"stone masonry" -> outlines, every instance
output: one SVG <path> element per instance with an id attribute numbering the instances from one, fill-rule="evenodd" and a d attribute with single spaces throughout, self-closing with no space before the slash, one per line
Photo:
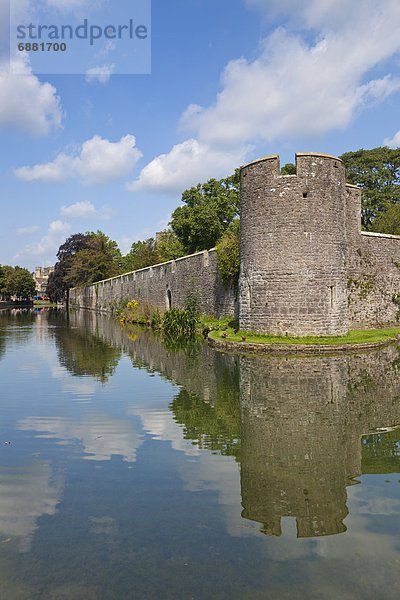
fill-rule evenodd
<path id="1" fill-rule="evenodd" d="M 122 303 L 134 299 L 145 305 L 164 311 L 172 307 L 183 308 L 189 293 L 195 294 L 199 301 L 201 313 L 219 316 L 229 314 L 235 315 L 237 303 L 234 286 L 224 286 L 218 272 L 216 252 L 212 249 L 150 267 L 145 268 L 105 280 L 84 288 L 75 288 L 70 291 L 70 307 L 75 308 L 91 309 L 101 312 L 112 312 Z"/>

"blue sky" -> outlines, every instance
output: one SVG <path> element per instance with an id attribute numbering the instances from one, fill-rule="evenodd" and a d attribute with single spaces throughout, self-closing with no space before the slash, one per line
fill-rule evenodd
<path id="1" fill-rule="evenodd" d="M 18 264 L 32 269 L 36 266 L 54 264 L 58 246 L 72 233 L 101 229 L 127 251 L 133 241 L 149 237 L 167 225 L 170 214 L 179 203 L 182 191 L 197 182 L 229 175 L 236 166 L 263 155 L 280 153 L 282 163 L 293 161 L 295 151 L 314 151 L 334 154 L 386 144 L 396 147 L 400 144 L 400 35 L 400 3 L 396 0 L 360 0 L 350 3 L 344 0 L 152 0 L 152 70 L 150 75 L 112 75 L 119 67 L 105 62 L 96 75 L 35 75 L 28 59 L 16 54 L 10 58 L 22 74 L 10 75 L 5 51 L 0 44 L 1 216 L 0 264 Z M 52 10 L 77 11 L 90 18 L 90 0 L 40 0 Z M 0 0 L 1 37 L 4 41 L 8 0 Z M 30 0 L 10 0 L 26 8 Z M 123 0 L 100 0 L 116 5 Z"/>

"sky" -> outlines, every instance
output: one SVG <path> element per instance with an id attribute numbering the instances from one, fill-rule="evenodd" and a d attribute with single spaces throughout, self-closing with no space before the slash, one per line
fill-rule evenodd
<path id="1" fill-rule="evenodd" d="M 211 0 L 152 0 L 147 42 L 151 43 L 151 67 L 127 74 L 122 44 L 112 53 L 102 55 L 97 46 L 87 47 L 94 66 L 71 56 L 72 71 L 60 66 L 59 74 L 39 73 L 32 53 L 18 52 L 13 43 L 9 52 L 9 0 L 0 0 L 0 184 L 1 188 L 0 263 L 29 267 L 54 265 L 58 248 L 71 233 L 101 230 L 117 241 L 124 254 L 135 240 L 148 238 L 166 227 L 183 191 L 199 182 L 230 175 L 236 167 L 268 154 L 280 154 L 282 164 L 294 161 L 295 152 L 313 151 L 339 155 L 348 151 L 385 145 L 400 146 L 400 1 L 394 0 Z M 93 18 L 96 4 L 101 3 L 117 16 L 124 0 L 11 0 L 12 8 L 31 20 L 40 3 L 41 15 L 74 19 Z M 131 6 L 147 0 L 129 0 Z"/>

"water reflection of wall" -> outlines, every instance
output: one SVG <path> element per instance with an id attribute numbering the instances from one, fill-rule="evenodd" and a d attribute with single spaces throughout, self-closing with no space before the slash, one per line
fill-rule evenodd
<path id="1" fill-rule="evenodd" d="M 158 372 L 169 380 L 184 387 L 187 391 L 196 394 L 206 402 L 214 402 L 217 397 L 218 380 L 223 377 L 223 373 L 227 368 L 234 379 L 233 386 L 237 389 L 238 384 L 237 379 L 239 374 L 234 375 L 237 361 L 234 357 L 225 357 L 215 352 L 200 340 L 181 348 L 176 346 L 170 347 L 165 344 L 150 331 L 137 328 L 122 328 L 113 320 L 106 316 L 94 312 L 84 311 L 71 311 L 69 319 L 71 327 L 85 328 L 95 334 L 98 339 L 130 355 L 135 366 Z"/>
<path id="2" fill-rule="evenodd" d="M 344 520 L 347 514 L 346 487 L 353 483 L 352 478 L 362 473 L 362 453 L 361 436 L 379 428 L 400 424 L 400 363 L 398 346 L 389 346 L 379 351 L 362 354 L 307 358 L 291 357 L 239 357 L 216 353 L 200 342 L 185 350 L 171 350 L 148 332 L 128 333 L 103 316 L 85 312 L 70 316 L 74 326 L 85 325 L 104 341 L 130 354 L 135 365 L 157 372 L 185 388 L 174 400 L 171 406 L 175 419 L 183 428 L 183 435 L 199 446 L 234 456 L 241 464 L 241 482 L 243 517 L 259 522 L 266 534 L 280 535 L 282 516 L 296 517 L 298 537 L 329 535 L 345 531 Z"/>

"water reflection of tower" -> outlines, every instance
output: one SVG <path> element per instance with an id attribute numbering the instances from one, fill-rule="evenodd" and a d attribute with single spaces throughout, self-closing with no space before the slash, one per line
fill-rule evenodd
<path id="1" fill-rule="evenodd" d="M 266 534 L 281 535 L 281 516 L 296 517 L 298 537 L 303 537 L 334 534 L 345 531 L 343 520 L 347 514 L 346 499 L 347 470 L 346 465 L 346 408 L 347 366 L 342 358 L 288 359 L 277 358 L 264 361 L 258 358 L 246 357 L 241 359 L 242 451 L 241 485 L 242 489 L 243 516 L 262 523 Z"/>
<path id="2" fill-rule="evenodd" d="M 241 477 L 243 516 L 262 523 L 264 533 L 280 535 L 280 521 L 282 516 L 296 517 L 298 537 L 328 535 L 345 531 L 343 520 L 347 513 L 346 502 L 346 487 L 352 483 L 351 478 L 362 473 L 361 436 L 382 427 L 394 427 L 400 425 L 400 346 L 392 345 L 375 352 L 348 355 L 310 358 L 274 358 L 242 357 L 240 363 L 240 379 L 242 438 Z"/>

